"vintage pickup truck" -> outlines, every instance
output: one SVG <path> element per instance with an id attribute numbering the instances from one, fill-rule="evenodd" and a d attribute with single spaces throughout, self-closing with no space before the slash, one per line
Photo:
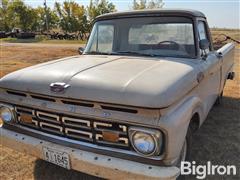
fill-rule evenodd
<path id="1" fill-rule="evenodd" d="M 97 17 L 94 23 L 93 29 L 85 49 L 80 48 L 82 55 L 65 58 L 37 65 L 11 73 L 0 80 L 0 115 L 4 123 L 1 128 L 1 144 L 19 151 L 30 154 L 68 169 L 73 169 L 96 176 L 112 179 L 140 178 L 175 179 L 180 173 L 180 161 L 188 160 L 191 149 L 191 135 L 201 126 L 215 102 L 221 99 L 226 80 L 234 78 L 233 66 L 234 60 L 234 45 L 230 43 L 225 45 L 218 50 L 214 50 L 211 36 L 206 19 L 203 13 L 191 10 L 175 10 L 150 10 L 110 13 Z"/>

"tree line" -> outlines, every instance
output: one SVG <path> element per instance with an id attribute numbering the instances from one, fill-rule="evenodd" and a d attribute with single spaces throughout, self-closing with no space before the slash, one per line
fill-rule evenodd
<path id="1" fill-rule="evenodd" d="M 4 31 L 7 32 L 12 31 L 13 28 L 19 28 L 23 31 L 43 32 L 47 32 L 51 30 L 56 30 L 61 31 L 65 33 L 78 33 L 82 35 L 82 36 L 90 32 L 93 20 L 98 16 L 102 14 L 113 12 L 117 11 L 116 6 L 112 3 L 107 0 L 91 0 L 88 6 L 84 6 L 75 2 L 72 0 L 67 0 L 62 3 L 56 2 L 53 8 L 47 7 L 46 3 L 36 8 L 26 5 L 23 0 L 2 0 L 0 3 L 0 31 Z M 163 4 L 162 0 L 133 0 L 132 9 L 162 8 Z"/>

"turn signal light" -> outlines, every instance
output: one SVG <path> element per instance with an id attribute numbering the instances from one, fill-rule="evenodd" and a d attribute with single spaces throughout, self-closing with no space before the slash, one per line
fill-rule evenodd
<path id="1" fill-rule="evenodd" d="M 118 142 L 119 138 L 119 134 L 117 132 L 107 131 L 103 131 L 102 133 L 103 139 L 104 141 L 113 142 Z"/>

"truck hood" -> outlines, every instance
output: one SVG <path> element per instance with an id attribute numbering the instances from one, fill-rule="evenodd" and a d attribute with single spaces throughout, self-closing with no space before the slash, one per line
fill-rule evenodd
<path id="1" fill-rule="evenodd" d="M 66 58 L 37 65 L 20 70 L 7 75 L 0 80 L 0 87 L 3 88 L 16 90 L 66 98 L 86 100 L 109 103 L 152 108 L 160 108 L 169 106 L 190 91 L 193 87 L 197 85 L 196 75 L 198 70 L 196 69 L 198 61 L 189 59 L 167 58 L 138 57 L 120 56 L 85 55 Z M 58 94 L 50 91 L 50 83 L 63 82 L 70 85 L 63 94 Z"/>

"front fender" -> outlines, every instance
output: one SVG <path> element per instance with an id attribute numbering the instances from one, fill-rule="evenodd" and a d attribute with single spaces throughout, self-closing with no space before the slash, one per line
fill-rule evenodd
<path id="1" fill-rule="evenodd" d="M 175 163 L 181 151 L 187 132 L 190 121 L 195 113 L 199 113 L 198 114 L 200 118 L 200 122 L 203 122 L 204 117 L 203 110 L 203 104 L 200 98 L 196 97 L 190 97 L 178 103 L 172 107 L 160 118 L 159 125 L 161 127 L 165 130 L 166 135 L 165 148 L 165 154 L 164 163 L 168 165 L 171 165 Z"/>

